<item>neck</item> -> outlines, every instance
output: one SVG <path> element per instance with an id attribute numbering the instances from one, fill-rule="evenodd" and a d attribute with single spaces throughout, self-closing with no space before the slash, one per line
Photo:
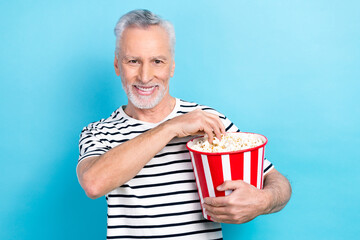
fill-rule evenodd
<path id="1" fill-rule="evenodd" d="M 153 108 L 149 109 L 141 109 L 137 108 L 129 101 L 128 100 L 128 104 L 124 110 L 127 115 L 133 118 L 138 120 L 152 123 L 156 123 L 160 122 L 170 114 L 174 108 L 176 103 L 176 99 L 168 94 L 168 95 L 164 96 L 164 97 L 160 103 Z"/>

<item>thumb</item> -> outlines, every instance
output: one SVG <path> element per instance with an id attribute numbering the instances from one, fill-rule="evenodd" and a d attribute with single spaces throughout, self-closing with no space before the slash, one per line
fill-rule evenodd
<path id="1" fill-rule="evenodd" d="M 239 188 L 245 184 L 248 184 L 241 180 L 230 181 L 232 180 L 228 180 L 223 183 L 224 184 L 219 185 L 216 189 L 219 191 L 234 190 Z"/>

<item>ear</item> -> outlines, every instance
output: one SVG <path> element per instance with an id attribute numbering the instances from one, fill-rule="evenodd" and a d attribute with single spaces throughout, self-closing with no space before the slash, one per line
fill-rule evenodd
<path id="1" fill-rule="evenodd" d="M 119 62 L 117 56 L 115 52 L 114 64 L 115 72 L 118 77 L 120 74 Z"/>
<path id="2" fill-rule="evenodd" d="M 170 76 L 173 77 L 175 68 L 175 61 L 174 59 L 171 67 L 171 69 Z"/>

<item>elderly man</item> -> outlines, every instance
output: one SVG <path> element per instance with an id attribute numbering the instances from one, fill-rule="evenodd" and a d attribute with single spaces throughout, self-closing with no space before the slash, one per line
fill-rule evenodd
<path id="1" fill-rule="evenodd" d="M 264 170 L 264 188 L 260 190 L 242 181 L 227 181 L 218 187 L 218 191 L 233 190 L 231 194 L 225 197 L 211 198 L 204 198 L 204 208 L 213 221 L 209 221 L 203 218 L 190 158 L 185 143 L 195 135 L 208 134 L 210 142 L 215 136 L 219 138 L 227 131 L 240 131 L 228 118 L 211 108 L 172 97 L 169 93 L 169 80 L 173 76 L 175 67 L 174 56 L 175 36 L 172 24 L 160 18 L 147 10 L 137 10 L 128 13 L 120 18 L 115 28 L 116 46 L 114 65 L 116 74 L 121 77 L 122 84 L 128 98 L 128 104 L 117 109 L 107 118 L 90 124 L 82 130 L 80 141 L 80 154 L 77 172 L 79 181 L 89 198 L 97 198 L 105 195 L 108 206 L 108 220 L 107 239 L 143 239 L 147 238 L 158 239 L 222 239 L 221 227 L 220 223 L 243 223 L 251 220 L 260 215 L 280 211 L 290 198 L 291 190 L 289 182 L 266 159 Z"/>

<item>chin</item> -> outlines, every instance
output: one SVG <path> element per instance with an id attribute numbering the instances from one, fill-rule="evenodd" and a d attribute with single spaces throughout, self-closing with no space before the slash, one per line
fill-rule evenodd
<path id="1" fill-rule="evenodd" d="M 124 84 L 123 83 L 123 87 L 127 95 L 128 99 L 132 104 L 135 107 L 139 109 L 151 109 L 155 107 L 162 101 L 166 94 L 167 90 L 163 85 L 159 85 L 159 89 L 157 89 L 157 91 L 152 94 L 147 96 L 143 95 L 140 95 L 133 90 L 135 89 L 132 89 L 131 85 L 124 86 Z"/>
<path id="2" fill-rule="evenodd" d="M 163 100 L 165 93 L 166 92 L 162 93 L 161 92 L 153 96 L 136 96 L 136 95 L 132 93 L 128 94 L 128 98 L 135 107 L 141 109 L 151 109 L 155 107 Z"/>

